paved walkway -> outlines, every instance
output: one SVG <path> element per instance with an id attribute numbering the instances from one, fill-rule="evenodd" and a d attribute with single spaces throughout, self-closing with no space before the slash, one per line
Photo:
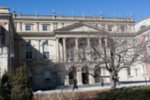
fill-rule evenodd
<path id="1" fill-rule="evenodd" d="M 54 90 L 40 91 L 40 90 L 33 93 L 35 95 L 39 95 L 50 94 L 54 94 L 58 93 L 56 94 L 61 93 L 72 92 L 88 91 L 94 90 L 98 90 L 102 89 L 102 90 L 106 89 L 110 89 L 111 87 L 112 86 L 108 86 L 100 87 L 102 86 L 98 86 L 94 87 L 89 87 L 79 88 L 78 90 L 74 90 L 74 91 L 73 90 L 69 88 L 70 89 L 58 89 Z M 128 84 L 122 84 L 116 87 L 119 88 L 131 87 L 138 86 L 144 86 L 149 85 L 150 87 L 150 83 L 145 84 L 147 83 L 135 83 L 131 84 L 132 83 Z"/>

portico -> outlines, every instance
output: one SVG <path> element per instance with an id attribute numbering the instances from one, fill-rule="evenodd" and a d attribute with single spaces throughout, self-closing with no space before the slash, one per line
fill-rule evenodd
<path id="1" fill-rule="evenodd" d="M 75 26 L 76 26 L 75 28 L 73 24 L 71 29 L 69 26 L 69 29 L 65 28 L 65 29 L 63 28 L 55 31 L 56 37 L 57 35 L 56 40 L 57 43 L 56 47 L 58 51 L 57 61 L 64 64 L 65 66 L 65 67 L 69 67 L 68 73 L 65 78 L 65 85 L 69 85 L 73 84 L 72 81 L 76 78 L 78 82 L 78 85 L 87 84 L 93 84 L 96 82 L 101 81 L 99 80 L 95 81 L 96 79 L 94 78 L 95 72 L 94 70 L 90 70 L 90 68 L 94 69 L 94 65 L 89 64 L 89 61 L 95 61 L 96 59 L 96 54 L 93 54 L 91 45 L 92 46 L 95 46 L 95 48 L 101 48 L 102 40 L 102 38 L 106 37 L 105 32 L 103 31 L 97 30 L 88 26 L 88 28 L 86 25 L 86 29 L 91 30 L 90 32 L 88 31 L 83 31 L 82 27 L 85 25 L 81 23 L 77 23 L 79 24 L 79 26 L 78 28 L 76 23 Z M 70 31 L 72 30 L 77 30 L 75 31 Z M 105 38 L 105 42 L 107 42 L 106 40 Z M 59 53 L 61 52 L 62 54 Z"/>

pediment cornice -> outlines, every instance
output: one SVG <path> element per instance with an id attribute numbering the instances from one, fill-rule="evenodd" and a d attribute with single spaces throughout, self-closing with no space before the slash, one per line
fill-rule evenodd
<path id="1" fill-rule="evenodd" d="M 54 30 L 54 32 L 58 33 L 58 32 L 72 32 L 73 31 L 73 32 L 83 32 L 84 31 L 84 32 L 103 32 L 103 33 L 107 33 L 103 30 L 100 29 L 92 25 L 86 24 L 86 23 L 82 23 L 83 22 L 75 23 L 71 25 L 68 25 L 68 26 L 59 29 Z M 81 28 L 83 28 L 83 27 L 86 28 L 86 29 L 82 30 Z M 87 30 L 86 30 L 87 29 Z"/>

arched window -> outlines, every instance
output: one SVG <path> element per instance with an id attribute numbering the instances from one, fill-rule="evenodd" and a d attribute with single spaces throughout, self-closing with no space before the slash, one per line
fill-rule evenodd
<path id="1" fill-rule="evenodd" d="M 30 42 L 29 41 L 26 45 L 26 60 L 32 60 L 32 46 Z"/>
<path id="2" fill-rule="evenodd" d="M 44 42 L 46 43 L 43 43 L 43 56 L 45 59 L 49 59 L 49 49 L 48 42 Z"/>

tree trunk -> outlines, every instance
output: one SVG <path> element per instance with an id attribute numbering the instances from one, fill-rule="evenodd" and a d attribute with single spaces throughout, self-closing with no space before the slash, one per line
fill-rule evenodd
<path id="1" fill-rule="evenodd" d="M 110 81 L 111 89 L 115 89 L 116 87 L 116 85 L 113 72 L 110 72 Z"/>

